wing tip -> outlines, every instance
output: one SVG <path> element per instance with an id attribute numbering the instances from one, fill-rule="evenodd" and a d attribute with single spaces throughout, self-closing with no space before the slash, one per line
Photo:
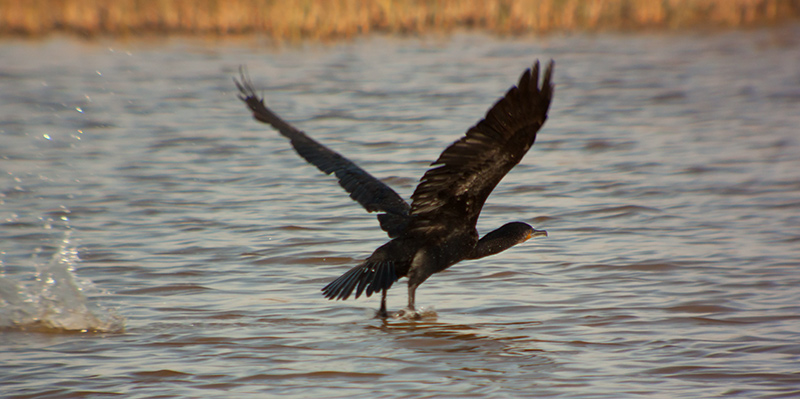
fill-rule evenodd
<path id="1" fill-rule="evenodd" d="M 531 92 L 551 92 L 554 86 L 552 82 L 552 78 L 555 65 L 555 61 L 550 59 L 545 68 L 543 76 L 542 74 L 540 62 L 538 59 L 533 63 L 532 67 L 525 70 L 520 78 L 518 86 L 519 90 L 524 93 Z M 541 87 L 539 84 L 540 75 L 542 78 L 542 82 Z"/>
<path id="2" fill-rule="evenodd" d="M 238 96 L 241 100 L 243 94 L 246 98 L 255 97 L 255 91 L 254 89 L 245 65 L 239 65 L 239 80 L 235 77 L 232 78 L 239 92 Z"/>
<path id="3" fill-rule="evenodd" d="M 244 102 L 251 110 L 255 119 L 262 121 L 258 114 L 258 104 L 263 105 L 263 100 L 257 93 L 250 77 L 246 65 L 239 65 L 239 79 L 233 76 L 233 80 L 239 92 L 237 94 L 237 98 Z"/>
<path id="4" fill-rule="evenodd" d="M 544 73 L 544 76 L 542 86 L 542 91 L 552 92 L 554 88 L 554 84 L 552 82 L 552 78 L 554 70 L 555 65 L 555 61 L 552 59 L 550 59 Z"/>

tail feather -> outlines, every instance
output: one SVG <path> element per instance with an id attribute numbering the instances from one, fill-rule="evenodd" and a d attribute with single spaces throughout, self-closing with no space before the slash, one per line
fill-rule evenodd
<path id="1" fill-rule="evenodd" d="M 369 282 L 367 279 L 360 279 L 359 278 L 357 288 L 356 286 L 355 298 L 358 298 L 362 293 Z"/>
<path id="2" fill-rule="evenodd" d="M 366 289 L 366 295 L 368 296 L 375 292 L 379 292 L 380 288 L 384 282 L 383 277 L 385 273 L 385 268 L 377 268 L 372 279 L 373 283 L 369 285 Z"/>
<path id="3" fill-rule="evenodd" d="M 355 289 L 356 300 L 363 292 L 367 297 L 382 290 L 388 290 L 397 279 L 395 268 L 393 262 L 382 262 L 378 263 L 366 261 L 348 271 L 329 284 L 322 288 L 323 295 L 330 300 L 339 299 L 344 300 L 348 299 Z"/>
<path id="4" fill-rule="evenodd" d="M 345 300 L 348 299 L 351 294 L 353 289 L 347 287 L 353 287 L 361 279 L 364 274 L 365 270 L 360 268 L 358 269 L 352 270 L 341 277 L 343 278 L 342 282 L 339 284 L 342 288 L 339 293 L 337 299 Z"/>

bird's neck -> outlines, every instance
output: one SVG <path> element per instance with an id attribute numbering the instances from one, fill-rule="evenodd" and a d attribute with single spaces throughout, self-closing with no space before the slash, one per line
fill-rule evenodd
<path id="1" fill-rule="evenodd" d="M 499 229 L 485 235 L 479 240 L 470 254 L 466 259 L 478 259 L 499 253 L 508 249 L 517 244 L 518 240 L 511 240 L 508 236 L 501 234 L 497 234 Z"/>

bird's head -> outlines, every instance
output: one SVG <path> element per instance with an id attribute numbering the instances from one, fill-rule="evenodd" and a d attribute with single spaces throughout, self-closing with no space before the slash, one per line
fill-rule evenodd
<path id="1" fill-rule="evenodd" d="M 545 230 L 539 230 L 531 228 L 529 232 L 527 234 L 523 242 L 528 240 L 529 239 L 537 237 L 547 237 L 548 235 L 547 231 Z"/>
<path id="2" fill-rule="evenodd" d="M 534 229 L 534 228 L 526 223 L 520 222 L 512 222 L 506 224 L 499 229 L 498 230 L 502 231 L 505 236 L 517 238 L 516 243 L 522 243 L 532 238 L 544 236 L 545 238 L 548 234 L 547 231 Z"/>
<path id="3" fill-rule="evenodd" d="M 525 223 L 521 222 L 512 222 L 506 224 L 495 230 L 488 233 L 479 240 L 473 252 L 469 255 L 468 259 L 478 259 L 487 256 L 499 253 L 518 244 L 522 243 L 534 237 L 547 236 L 546 230 L 537 230 Z"/>

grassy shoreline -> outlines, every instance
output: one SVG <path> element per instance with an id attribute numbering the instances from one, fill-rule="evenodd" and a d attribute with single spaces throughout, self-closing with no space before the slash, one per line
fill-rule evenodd
<path id="1" fill-rule="evenodd" d="M 172 34 L 225 35 L 262 34 L 277 40 L 327 40 L 352 37 L 373 32 L 411 34 L 439 33 L 464 28 L 483 30 L 503 35 L 541 34 L 555 32 L 649 30 L 672 30 L 692 28 L 743 28 L 772 25 L 800 19 L 800 0 L 469 0 L 143 0 L 0 0 L 0 35 L 37 37 L 53 33 L 65 33 L 88 37 L 103 36 L 131 36 L 143 34 Z"/>

